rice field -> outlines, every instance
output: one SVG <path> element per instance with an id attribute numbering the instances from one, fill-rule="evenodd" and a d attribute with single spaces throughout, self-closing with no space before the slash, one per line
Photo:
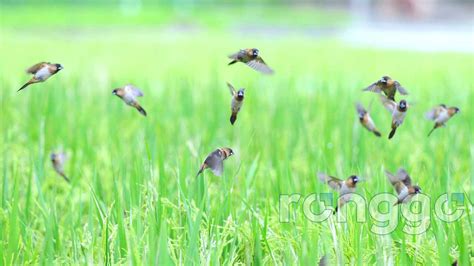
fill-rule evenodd
<path id="1" fill-rule="evenodd" d="M 436 53 L 367 49 L 329 39 L 320 39 L 302 34 L 260 34 L 214 28 L 192 28 L 167 24 L 158 27 L 130 25 L 59 25 L 37 26 L 38 18 L 23 10 L 17 15 L 30 18 L 23 26 L 14 21 L 11 14 L 4 16 L 1 29 L 0 59 L 0 264 L 136 264 L 140 265 L 173 264 L 266 264 L 316 264 L 325 254 L 331 265 L 448 265 L 457 259 L 462 266 L 473 264 L 473 200 L 474 54 Z M 430 225 L 424 234 L 412 235 L 403 232 L 404 218 L 390 234 L 378 235 L 370 230 L 376 219 L 368 214 L 366 223 L 357 223 L 355 205 L 349 204 L 341 209 L 348 221 L 340 224 L 334 217 L 322 222 L 313 222 L 304 215 L 302 202 L 291 206 L 289 222 L 281 222 L 281 195 L 300 194 L 303 198 L 313 193 L 333 192 L 316 178 L 316 173 L 320 171 L 343 178 L 356 173 L 364 178 L 356 192 L 367 200 L 382 192 L 395 193 L 383 171 L 394 171 L 403 166 L 432 200 L 443 194 L 462 196 L 463 217 L 451 222 L 441 221 L 432 211 L 421 218 Z M 376 94 L 361 91 L 383 75 L 389 75 L 400 82 L 410 93 L 406 98 L 411 105 L 406 120 L 392 140 L 387 139 L 391 123 L 390 115 L 381 104 Z M 275 75 L 263 76 L 243 64 L 228 65 L 227 55 L 245 47 L 258 47 L 264 60 L 275 70 Z M 64 70 L 44 82 L 16 92 L 30 77 L 23 71 L 31 65 L 44 60 L 63 64 Z M 218 178 L 208 171 L 196 178 L 196 174 L 207 155 L 218 147 L 231 147 L 236 154 L 224 162 L 224 175 Z M 439 103 L 460 107 L 461 112 L 427 138 L 433 123 L 424 119 L 424 113 Z M 129 83 L 136 85 L 145 93 L 139 100 L 149 115 L 145 118 L 112 94 L 112 90 Z M 360 126 L 355 110 L 356 101 L 370 107 L 371 115 L 383 134 L 379 139 Z M 229 123 L 231 97 L 225 82 L 245 88 L 245 100 L 235 125 Z M 49 158 L 50 152 L 63 149 L 68 157 L 65 171 L 71 180 L 70 185 L 55 173 Z"/>

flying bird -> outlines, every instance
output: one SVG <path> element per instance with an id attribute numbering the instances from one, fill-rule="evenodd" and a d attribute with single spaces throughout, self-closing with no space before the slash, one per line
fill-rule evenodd
<path id="1" fill-rule="evenodd" d="M 408 95 L 408 93 L 405 88 L 401 86 L 399 82 L 394 80 L 387 76 L 383 76 L 381 79 L 375 82 L 363 90 L 364 91 L 371 91 L 377 93 L 383 92 L 387 97 L 389 99 L 395 101 L 395 95 L 397 91 L 401 94 L 404 95 Z"/>
<path id="2" fill-rule="evenodd" d="M 65 175 L 64 170 L 64 165 L 67 159 L 65 153 L 61 152 L 56 152 L 58 153 L 52 152 L 54 153 L 51 153 L 50 157 L 54 170 L 69 183 L 71 183 L 70 182 L 69 178 Z"/>
<path id="3" fill-rule="evenodd" d="M 28 86 L 32 84 L 46 81 L 47 79 L 57 73 L 64 68 L 61 64 L 52 64 L 48 62 L 41 62 L 32 66 L 25 71 L 29 74 L 33 74 L 33 77 L 18 90 L 19 91 L 24 89 Z"/>
<path id="4" fill-rule="evenodd" d="M 368 131 L 372 132 L 378 137 L 382 136 L 381 135 L 381 134 L 377 129 L 370 115 L 366 109 L 359 103 L 357 103 L 356 108 L 360 122 Z"/>
<path id="5" fill-rule="evenodd" d="M 440 127 L 445 126 L 446 122 L 456 114 L 460 112 L 460 109 L 456 107 L 448 107 L 444 104 L 435 107 L 428 112 L 426 114 L 426 118 L 434 121 L 435 123 L 433 129 L 429 132 L 428 137 L 432 134 L 434 130 Z"/>
<path id="6" fill-rule="evenodd" d="M 339 192 L 339 198 L 338 205 L 333 212 L 336 213 L 343 205 L 349 201 L 351 197 L 351 193 L 354 193 L 356 189 L 356 185 L 360 180 L 358 176 L 354 175 L 349 176 L 346 180 L 342 180 L 332 176 L 330 176 L 324 173 L 318 173 L 318 176 L 321 182 L 326 183 L 330 187 L 335 190 Z"/>
<path id="7" fill-rule="evenodd" d="M 386 98 L 385 96 L 381 96 L 381 100 L 386 109 L 391 113 L 392 117 L 392 123 L 391 127 L 392 129 L 388 137 L 390 139 L 393 137 L 397 129 L 403 122 L 406 116 L 406 113 L 408 109 L 408 105 L 406 101 L 405 100 L 401 100 L 398 105 L 395 101 Z"/>
<path id="8" fill-rule="evenodd" d="M 255 70 L 256 70 L 264 74 L 273 74 L 274 71 L 269 67 L 259 55 L 259 50 L 255 48 L 249 48 L 247 49 L 243 49 L 233 54 L 228 56 L 228 57 L 233 60 L 227 65 L 231 65 L 240 62 L 244 63 Z"/>
<path id="9" fill-rule="evenodd" d="M 396 174 L 393 174 L 387 171 L 384 171 L 390 182 L 394 187 L 398 195 L 398 199 L 394 206 L 401 203 L 405 203 L 409 202 L 414 195 L 421 193 L 421 188 L 416 185 L 412 185 L 411 177 L 408 174 L 405 169 L 399 168 Z"/>
<path id="10" fill-rule="evenodd" d="M 137 88 L 132 85 L 129 84 L 121 88 L 117 88 L 112 91 L 112 93 L 120 98 L 128 105 L 136 108 L 142 115 L 146 116 L 147 114 L 145 110 L 141 107 L 137 100 L 137 97 L 142 97 L 143 93 Z"/>
<path id="11" fill-rule="evenodd" d="M 204 162 L 201 166 L 200 169 L 197 174 L 196 177 L 200 175 L 204 170 L 209 168 L 216 176 L 221 176 L 223 172 L 223 161 L 234 154 L 232 149 L 230 148 L 218 148 L 207 156 Z"/>
<path id="12" fill-rule="evenodd" d="M 229 89 L 232 96 L 231 106 L 231 110 L 232 114 L 231 113 L 230 121 L 232 125 L 234 124 L 237 118 L 237 115 L 241 108 L 243 103 L 244 97 L 244 93 L 245 89 L 243 88 L 242 88 L 237 91 L 235 89 L 230 83 L 227 83 Z"/>

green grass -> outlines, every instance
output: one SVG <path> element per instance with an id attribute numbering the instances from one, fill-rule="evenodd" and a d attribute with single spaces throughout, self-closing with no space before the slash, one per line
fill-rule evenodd
<path id="1" fill-rule="evenodd" d="M 473 131 L 474 121 L 473 54 L 425 53 L 354 48 L 334 41 L 323 41 L 302 36 L 244 36 L 220 32 L 164 32 L 152 29 L 110 28 L 64 30 L 60 29 L 40 30 L 3 27 L 0 49 L 0 144 L 0 264 L 105 264 L 109 263 L 160 264 L 199 262 L 205 264 L 295 264 L 312 264 L 326 253 L 332 263 L 366 264 L 444 264 L 459 258 L 464 265 L 472 264 L 473 227 L 472 207 L 466 198 L 465 204 L 470 210 L 460 221 L 445 223 L 432 217 L 430 230 L 414 237 L 403 233 L 401 224 L 392 234 L 381 236 L 369 233 L 370 220 L 365 224 L 356 223 L 353 206 L 348 206 L 349 222 L 342 224 L 333 222 L 313 223 L 304 218 L 300 206 L 290 223 L 279 223 L 279 194 L 326 192 L 330 191 L 316 179 L 316 171 L 324 171 L 343 178 L 356 172 L 368 181 L 359 185 L 358 193 L 367 197 L 383 192 L 393 192 L 382 171 L 403 167 L 432 199 L 443 193 L 460 192 L 473 199 Z M 411 93 L 407 98 L 413 105 L 405 122 L 391 141 L 386 140 L 390 125 L 390 117 L 372 93 L 362 93 L 361 89 L 384 74 L 389 74 L 401 82 Z M 227 66 L 227 55 L 241 47 L 259 47 L 263 57 L 276 71 L 275 76 L 263 76 L 242 65 Z M 62 63 L 65 69 L 45 83 L 34 85 L 21 92 L 15 92 L 29 77 L 22 70 L 41 59 Z M 208 172 L 196 179 L 195 174 L 207 154 L 219 146 L 230 146 L 237 154 L 225 162 L 225 173 L 221 179 Z M 458 106 L 462 112 L 428 139 L 426 135 L 433 125 L 422 117 L 425 111 L 439 103 Z M 146 94 L 140 101 L 150 116 L 145 118 L 111 94 L 112 88 L 133 82 Z M 359 126 L 354 109 L 356 100 L 371 106 L 372 116 L 384 135 L 380 140 Z M 235 126 L 229 124 L 230 99 L 225 81 L 247 89 L 245 102 Z M 62 146 L 70 157 L 65 169 L 72 182 L 68 184 L 54 173 L 49 161 L 49 152 Z"/>

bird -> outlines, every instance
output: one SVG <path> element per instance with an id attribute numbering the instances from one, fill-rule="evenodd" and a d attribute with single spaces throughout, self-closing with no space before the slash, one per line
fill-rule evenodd
<path id="1" fill-rule="evenodd" d="M 225 147 L 223 148 L 219 148 L 214 151 L 208 155 L 203 163 L 200 168 L 196 176 L 196 177 L 200 175 L 204 170 L 209 168 L 213 173 L 214 175 L 218 176 L 222 176 L 223 170 L 223 161 L 234 154 L 233 150 L 230 148 Z"/>
<path id="2" fill-rule="evenodd" d="M 227 82 L 227 86 L 229 87 L 230 92 L 232 96 L 231 106 L 231 110 L 232 114 L 231 113 L 230 121 L 232 125 L 234 124 L 237 118 L 237 115 L 241 108 L 243 103 L 244 97 L 244 93 L 245 89 L 243 88 L 242 88 L 237 91 L 235 89 L 231 84 Z"/>
<path id="3" fill-rule="evenodd" d="M 65 153 L 61 152 L 53 152 L 50 154 L 50 158 L 54 169 L 61 177 L 63 177 L 66 182 L 70 183 L 70 179 L 65 175 L 64 170 L 64 165 L 67 159 Z"/>
<path id="4" fill-rule="evenodd" d="M 408 109 L 408 104 L 405 100 L 401 100 L 398 104 L 393 100 L 391 100 L 386 97 L 382 95 L 381 100 L 386 109 L 391 113 L 392 117 L 392 123 L 391 127 L 392 129 L 390 133 L 389 134 L 388 139 L 392 139 L 395 134 L 397 129 L 403 122 L 406 116 L 406 113 Z"/>
<path id="5" fill-rule="evenodd" d="M 436 123 L 435 124 L 431 131 L 429 132 L 428 137 L 432 134 L 434 130 L 445 125 L 446 122 L 455 115 L 461 111 L 458 107 L 448 107 L 444 104 L 440 104 L 432 109 L 428 112 L 425 115 L 427 119 L 432 120 Z"/>
<path id="6" fill-rule="evenodd" d="M 235 53 L 228 56 L 228 57 L 233 60 L 227 65 L 231 65 L 240 62 L 244 63 L 255 70 L 260 72 L 264 74 L 273 74 L 274 72 L 264 61 L 259 55 L 259 50 L 255 48 L 249 48 L 247 49 L 242 49 L 239 51 Z"/>
<path id="7" fill-rule="evenodd" d="M 351 193 L 355 192 L 357 184 L 360 180 L 358 176 L 354 175 L 349 176 L 346 180 L 342 180 L 332 176 L 330 176 L 324 173 L 317 173 L 318 176 L 321 182 L 325 183 L 335 190 L 339 192 L 339 197 L 338 204 L 334 211 L 335 214 L 345 203 L 349 201 L 351 197 Z"/>
<path id="8" fill-rule="evenodd" d="M 390 182 L 394 187 L 397 193 L 397 201 L 394 206 L 401 203 L 405 203 L 409 202 L 414 195 L 421 193 L 421 188 L 417 185 L 412 185 L 412 181 L 406 170 L 400 167 L 395 175 L 387 171 L 384 171 Z"/>
<path id="9" fill-rule="evenodd" d="M 378 137 L 382 136 L 381 135 L 381 134 L 376 127 L 370 115 L 366 109 L 359 103 L 357 103 L 356 106 L 356 108 L 360 122 L 365 128 L 371 132 L 372 132 Z"/>
<path id="10" fill-rule="evenodd" d="M 138 97 L 142 97 L 143 93 L 137 88 L 130 84 L 128 84 L 121 88 L 117 88 L 112 91 L 112 93 L 122 99 L 126 104 L 136 108 L 142 115 L 147 116 L 146 112 L 141 106 L 138 102 L 136 98 Z"/>
<path id="11" fill-rule="evenodd" d="M 33 74 L 33 77 L 21 87 L 18 91 L 20 91 L 32 84 L 46 81 L 48 78 L 54 75 L 64 68 L 61 64 L 53 64 L 49 62 L 41 62 L 32 66 L 25 71 L 29 74 Z"/>
<path id="12" fill-rule="evenodd" d="M 388 99 L 395 101 L 395 95 L 397 91 L 401 94 L 404 95 L 408 95 L 407 91 L 404 87 L 403 88 L 399 82 L 394 80 L 388 76 L 383 76 L 381 79 L 375 82 L 363 90 L 364 91 L 370 91 L 378 93 L 382 92 L 386 95 Z"/>

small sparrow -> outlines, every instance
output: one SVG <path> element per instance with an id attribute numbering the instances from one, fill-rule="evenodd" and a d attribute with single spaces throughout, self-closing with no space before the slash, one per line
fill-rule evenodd
<path id="1" fill-rule="evenodd" d="M 336 213 L 345 203 L 349 201 L 351 197 L 351 193 L 354 193 L 356 189 L 356 185 L 360 180 L 356 175 L 352 175 L 345 180 L 345 181 L 332 176 L 330 176 L 324 173 L 318 173 L 318 176 L 321 182 L 328 184 L 331 188 L 339 192 L 339 198 L 338 205 L 333 212 Z"/>
<path id="2" fill-rule="evenodd" d="M 377 129 L 370 115 L 364 107 L 359 103 L 357 103 L 356 108 L 360 122 L 365 128 L 371 132 L 372 132 L 378 137 L 382 136 L 381 135 L 381 134 Z"/>
<path id="3" fill-rule="evenodd" d="M 408 105 L 406 101 L 402 99 L 398 105 L 395 101 L 386 98 L 385 96 L 381 96 L 381 100 L 386 109 L 391 113 L 392 117 L 392 124 L 391 128 L 392 128 L 391 132 L 389 134 L 388 139 L 391 139 L 394 135 L 397 129 L 403 122 L 406 116 L 406 113 L 408 109 Z"/>
<path id="4" fill-rule="evenodd" d="M 33 74 L 33 77 L 18 90 L 19 91 L 24 89 L 28 86 L 32 84 L 46 81 L 46 80 L 64 68 L 61 64 L 52 64 L 48 62 L 41 62 L 39 63 L 34 65 L 27 69 L 26 72 L 30 74 Z"/>
<path id="5" fill-rule="evenodd" d="M 138 97 L 142 97 L 143 93 L 137 88 L 132 85 L 128 84 L 122 88 L 117 88 L 112 91 L 112 93 L 120 98 L 128 105 L 135 107 L 142 115 L 146 116 L 147 114 L 145 110 L 141 107 L 136 98 Z"/>
<path id="6" fill-rule="evenodd" d="M 259 55 L 259 50 L 255 48 L 250 48 L 248 49 L 243 49 L 238 52 L 228 56 L 228 57 L 233 60 L 227 65 L 231 65 L 238 62 L 241 62 L 246 64 L 253 69 L 265 74 L 273 74 L 273 70 L 267 66 L 267 65 L 264 61 Z"/>
<path id="7" fill-rule="evenodd" d="M 401 86 L 399 82 L 394 80 L 387 76 L 383 76 L 381 79 L 375 82 L 363 90 L 364 91 L 370 91 L 378 93 L 382 92 L 386 95 L 388 99 L 395 101 L 395 97 L 396 91 L 400 92 L 400 94 L 405 95 L 409 94 L 408 93 L 405 89 L 405 88 Z"/>
<path id="8" fill-rule="evenodd" d="M 433 129 L 429 132 L 428 137 L 431 135 L 434 130 L 440 127 L 445 126 L 445 123 L 452 117 L 456 114 L 460 112 L 460 109 L 456 107 L 450 107 L 448 108 L 445 104 L 441 104 L 441 105 L 434 107 L 433 109 L 426 113 L 426 118 L 434 121 L 435 123 Z"/>
<path id="9" fill-rule="evenodd" d="M 230 148 L 218 148 L 207 156 L 204 162 L 201 166 L 200 169 L 197 174 L 196 177 L 200 175 L 204 170 L 208 168 L 217 176 L 221 176 L 223 172 L 223 161 L 234 154 L 232 149 Z"/>
<path id="10" fill-rule="evenodd" d="M 51 153 L 50 157 L 53 167 L 57 173 L 65 179 L 68 183 L 70 182 L 69 178 L 65 175 L 64 170 L 64 165 L 67 159 L 66 155 L 62 152 L 56 152 L 58 153 L 52 152 L 54 153 Z"/>
<path id="11" fill-rule="evenodd" d="M 398 195 L 398 199 L 394 206 L 403 203 L 409 202 L 414 195 L 421 193 L 421 189 L 419 186 L 411 184 L 411 179 L 405 169 L 399 168 L 395 175 L 387 171 L 385 173 L 391 183 L 394 187 Z"/>
<path id="12" fill-rule="evenodd" d="M 244 93 L 245 89 L 243 88 L 242 88 L 237 91 L 235 89 L 230 83 L 227 83 L 228 86 L 231 94 L 232 95 L 231 108 L 232 113 L 230 119 L 231 124 L 233 125 L 237 118 L 237 115 L 241 108 L 243 103 L 244 97 Z"/>

